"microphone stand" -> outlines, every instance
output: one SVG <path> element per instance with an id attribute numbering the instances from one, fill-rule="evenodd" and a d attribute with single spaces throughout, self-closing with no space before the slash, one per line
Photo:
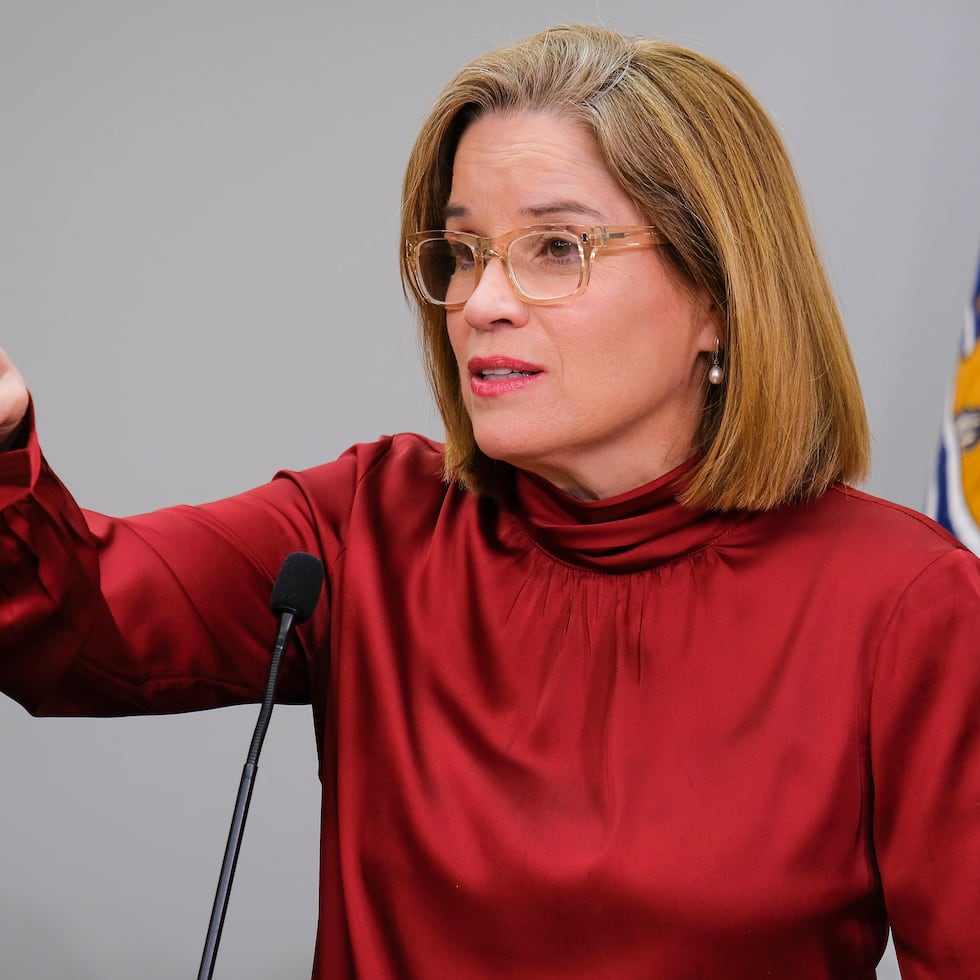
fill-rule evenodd
<path id="1" fill-rule="evenodd" d="M 281 614 L 278 635 L 273 650 L 267 687 L 243 770 L 220 873 L 210 921 L 198 974 L 198 980 L 211 980 L 241 843 L 259 757 L 274 705 L 274 697 L 280 663 L 292 630 L 298 619 L 294 612 L 287 610 Z"/>

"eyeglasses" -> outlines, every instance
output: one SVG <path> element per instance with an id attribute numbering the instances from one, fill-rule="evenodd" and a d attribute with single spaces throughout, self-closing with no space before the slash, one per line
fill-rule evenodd
<path id="1" fill-rule="evenodd" d="M 665 244 L 654 227 L 589 227 L 569 225 L 535 225 L 516 230 L 494 239 L 460 231 L 440 230 L 416 232 L 406 238 L 406 254 L 409 268 L 422 298 L 430 304 L 453 309 L 462 307 L 474 293 L 489 259 L 494 256 L 501 260 L 516 293 L 525 303 L 548 304 L 578 295 L 587 287 L 594 258 L 599 250 L 616 250 Z"/>

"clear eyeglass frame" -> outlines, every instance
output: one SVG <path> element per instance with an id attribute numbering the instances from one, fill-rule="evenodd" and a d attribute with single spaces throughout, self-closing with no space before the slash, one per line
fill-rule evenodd
<path id="1" fill-rule="evenodd" d="M 611 252 L 666 244 L 656 227 L 650 226 L 582 226 L 563 224 L 539 224 L 516 229 L 495 238 L 480 236 L 467 232 L 442 229 L 415 232 L 407 237 L 405 243 L 407 263 L 419 296 L 427 303 L 448 309 L 461 309 L 476 290 L 488 261 L 494 256 L 500 259 L 515 293 L 523 302 L 536 305 L 547 305 L 567 300 L 582 294 L 588 285 L 595 256 L 601 251 Z M 576 245 L 579 259 L 576 276 L 574 263 L 570 274 L 556 278 L 556 294 L 538 295 L 528 291 L 521 285 L 517 263 L 511 261 L 513 245 L 550 234 L 564 243 Z M 449 242 L 454 246 L 467 246 L 474 262 L 471 280 L 465 283 L 466 296 L 449 302 L 426 281 L 422 256 L 428 243 Z"/>

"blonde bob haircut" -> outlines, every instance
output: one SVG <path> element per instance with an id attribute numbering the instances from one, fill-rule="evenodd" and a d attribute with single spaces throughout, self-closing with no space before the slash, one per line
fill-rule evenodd
<path id="1" fill-rule="evenodd" d="M 692 450 L 700 459 L 680 498 L 689 505 L 714 509 L 766 509 L 816 496 L 836 481 L 855 483 L 867 474 L 870 437 L 861 393 L 841 318 L 818 255 L 793 168 L 772 122 L 745 86 L 722 66 L 674 43 L 620 34 L 598 26 L 558 26 L 474 60 L 449 82 L 421 127 L 404 176 L 402 234 L 443 226 L 457 144 L 468 123 L 486 114 L 547 112 L 577 122 L 589 131 L 609 172 L 667 243 L 660 251 L 685 284 L 711 300 L 717 312 L 725 375 L 722 385 L 705 384 L 703 409 Z M 415 289 L 403 248 L 401 279 L 418 312 L 426 370 L 446 427 L 445 476 L 478 493 L 499 493 L 511 468 L 485 456 L 475 443 L 446 329 L 445 309 L 425 303 Z"/>

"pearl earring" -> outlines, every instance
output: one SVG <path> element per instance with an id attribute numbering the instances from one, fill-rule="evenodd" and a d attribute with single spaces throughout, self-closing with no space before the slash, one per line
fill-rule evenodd
<path id="1" fill-rule="evenodd" d="M 710 384 L 715 385 L 721 384 L 725 376 L 724 370 L 720 363 L 720 342 L 717 338 L 715 348 L 712 357 L 712 362 L 708 374 L 708 379 Z"/>

